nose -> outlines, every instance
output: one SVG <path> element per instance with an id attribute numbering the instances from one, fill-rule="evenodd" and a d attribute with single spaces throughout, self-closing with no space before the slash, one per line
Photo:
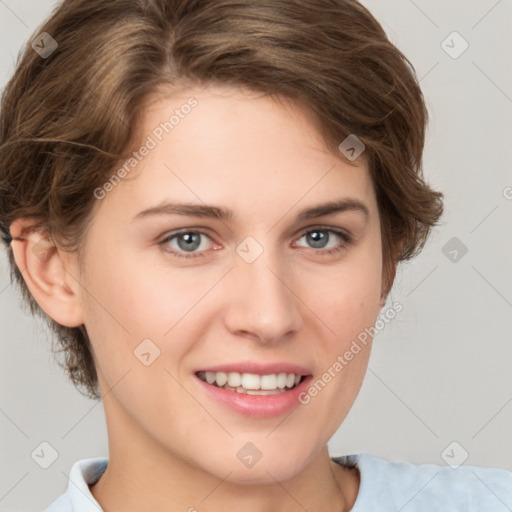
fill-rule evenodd
<path id="1" fill-rule="evenodd" d="M 225 304 L 225 322 L 227 329 L 235 335 L 250 338 L 262 343 L 271 343 L 279 341 L 300 329 L 301 319 L 299 308 L 300 301 L 294 290 L 294 280 L 291 269 L 287 266 L 285 261 L 269 251 L 265 251 L 255 260 L 250 264 L 236 254 L 233 269 L 230 273 L 228 280 L 227 300 Z"/>

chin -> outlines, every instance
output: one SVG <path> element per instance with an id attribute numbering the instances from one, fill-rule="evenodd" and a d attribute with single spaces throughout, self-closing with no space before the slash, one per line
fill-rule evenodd
<path id="1" fill-rule="evenodd" d="M 263 461 L 261 461 L 251 468 L 240 468 L 233 470 L 226 480 L 232 483 L 242 485 L 257 485 L 274 484 L 278 481 L 282 481 L 290 479 L 298 473 L 298 468 L 284 468 L 279 464 L 271 464 L 263 465 Z"/>
<path id="2" fill-rule="evenodd" d="M 274 484 L 278 481 L 284 481 L 294 477 L 297 474 L 306 466 L 308 462 L 306 454 L 291 454 L 282 447 L 278 447 L 270 451 L 267 448 L 259 460 L 247 461 L 243 461 L 243 456 L 236 456 L 229 460 L 224 460 L 221 479 L 229 475 L 226 479 L 232 483 L 250 485 Z M 219 473 L 218 468 L 216 473 Z"/>

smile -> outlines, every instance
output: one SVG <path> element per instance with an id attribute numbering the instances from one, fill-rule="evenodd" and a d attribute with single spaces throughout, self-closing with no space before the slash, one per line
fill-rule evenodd
<path id="1" fill-rule="evenodd" d="M 283 393 L 295 388 L 306 376 L 293 373 L 274 373 L 262 375 L 252 373 L 199 371 L 196 374 L 199 379 L 213 386 L 237 393 L 255 395 L 271 395 Z"/>

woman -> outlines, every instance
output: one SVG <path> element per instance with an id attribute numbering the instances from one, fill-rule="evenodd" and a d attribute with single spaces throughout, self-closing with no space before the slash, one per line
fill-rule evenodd
<path id="1" fill-rule="evenodd" d="M 2 98 L 0 220 L 14 275 L 28 303 L 47 320 L 66 351 L 69 377 L 92 397 L 103 399 L 109 438 L 109 458 L 82 459 L 73 466 L 68 490 L 46 509 L 50 512 L 69 510 L 248 510 L 372 511 L 389 510 L 498 510 L 499 502 L 512 504 L 512 474 L 507 470 L 393 463 L 365 454 L 330 459 L 326 445 L 353 405 L 367 369 L 373 327 L 392 285 L 397 264 L 417 254 L 442 213 L 442 195 L 429 187 L 420 173 L 427 115 L 421 91 L 409 62 L 389 41 L 371 14 L 355 1 L 264 0 L 260 2 L 171 0 L 66 0 L 54 12 L 22 59 Z M 473 485 L 475 476 L 489 484 L 493 491 Z"/>

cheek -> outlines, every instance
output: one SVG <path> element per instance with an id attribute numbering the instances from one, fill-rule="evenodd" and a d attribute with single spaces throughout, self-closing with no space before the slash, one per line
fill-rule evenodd
<path id="1" fill-rule="evenodd" d="M 363 250 L 356 251 L 337 267 L 331 267 L 328 271 L 318 272 L 305 272 L 301 280 L 303 292 L 308 299 L 307 303 L 329 329 L 328 330 L 338 342 L 346 343 L 375 322 L 380 310 L 382 275 L 382 264 L 379 242 L 368 244 Z"/>
<path id="2" fill-rule="evenodd" d="M 322 372 L 317 376 L 304 397 L 304 413 L 311 431 L 322 432 L 321 442 L 326 442 L 334 433 L 348 413 L 357 396 L 365 375 L 372 345 L 371 330 L 380 311 L 381 273 L 380 252 L 358 254 L 358 263 L 341 267 L 339 272 L 331 274 L 330 280 L 325 280 L 323 289 L 312 296 L 314 306 L 311 308 L 320 319 L 314 322 L 316 338 L 315 354 Z"/>
<path id="3" fill-rule="evenodd" d="M 160 337 L 171 327 L 170 322 L 184 312 L 184 302 L 190 293 L 189 288 L 182 286 L 171 276 L 167 276 L 165 268 L 157 269 L 152 265 L 143 262 L 137 254 L 127 251 L 115 257 L 107 251 L 102 254 L 91 255 L 86 282 L 87 289 L 92 292 L 86 297 L 87 307 L 91 315 L 98 315 L 102 326 L 124 332 L 134 339 L 153 336 Z"/>
<path id="4" fill-rule="evenodd" d="M 197 326 L 189 324 L 202 298 L 219 278 L 210 273 L 202 277 L 193 269 L 173 269 L 160 263 L 156 264 L 141 263 L 141 258 L 134 253 L 127 252 L 114 258 L 106 252 L 90 256 L 83 287 L 90 292 L 84 295 L 84 310 L 87 328 L 102 372 L 112 381 L 130 369 L 139 370 L 141 365 L 135 356 L 140 345 L 164 356 L 168 355 L 167 360 L 179 360 L 189 348 L 189 342 Z M 187 333 L 183 333 L 182 325 L 189 326 Z M 185 335 L 176 336 L 180 332 Z M 159 363 L 165 359 L 161 357 Z"/>

